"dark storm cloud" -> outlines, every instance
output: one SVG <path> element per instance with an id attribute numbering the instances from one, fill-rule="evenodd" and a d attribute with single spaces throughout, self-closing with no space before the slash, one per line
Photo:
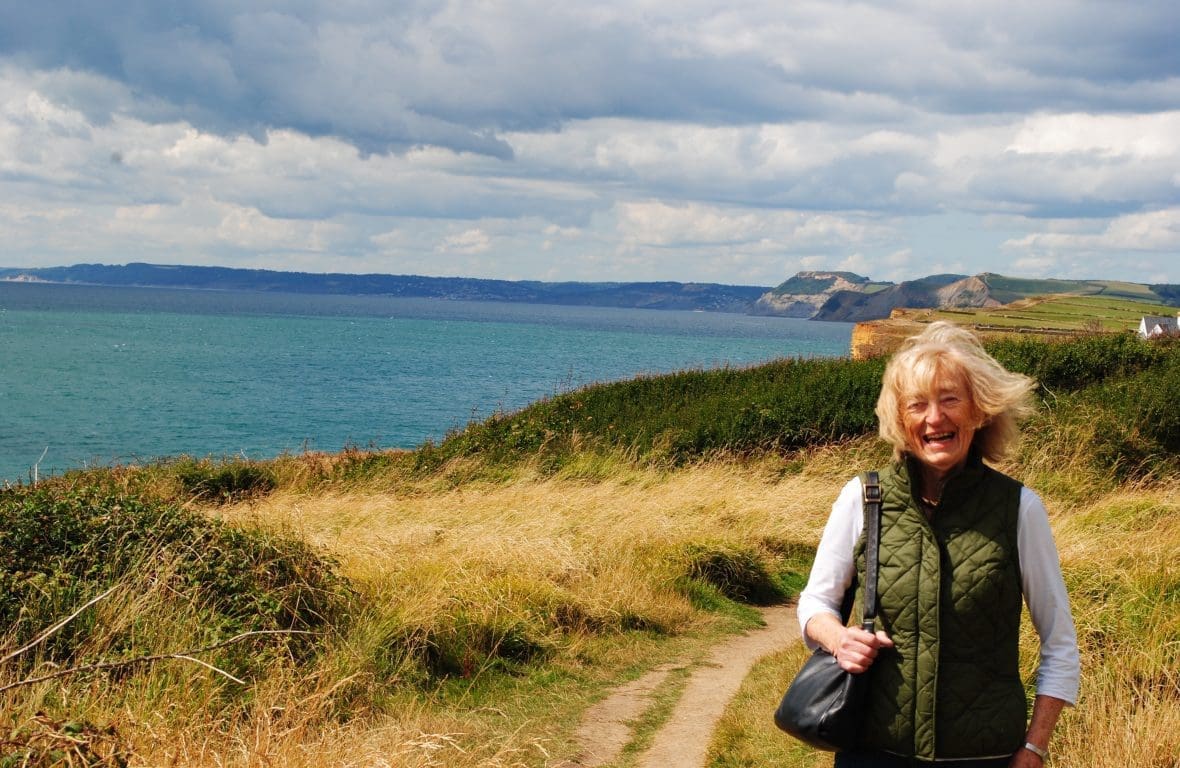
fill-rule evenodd
<path id="1" fill-rule="evenodd" d="M 399 80 L 413 73 L 383 66 L 382 50 L 396 51 L 400 41 L 366 32 L 365 17 L 351 18 L 308 4 L 282 7 L 289 10 L 271 10 L 261 2 L 242 12 L 227 4 L 154 3 L 149 1 L 120 3 L 87 2 L 49 8 L 7 5 L 0 9 L 0 53 L 45 70 L 59 67 L 96 73 L 126 85 L 136 98 L 125 107 L 132 114 L 152 121 L 180 119 L 207 130 L 225 133 L 249 133 L 261 139 L 269 128 L 290 128 L 313 136 L 336 135 L 367 151 L 387 151 L 422 142 L 493 154 L 508 154 L 508 148 L 479 125 L 464 126 L 415 111 L 400 96 Z M 86 98 L 86 94 L 59 94 L 75 97 L 70 103 L 98 122 L 111 103 Z M 401 14 L 384 12 L 378 21 L 386 30 L 413 26 L 414 11 L 410 9 Z"/>
<path id="2" fill-rule="evenodd" d="M 980 50 L 996 53 L 996 59 L 1044 76 L 1081 79 L 1103 85 L 1126 85 L 1142 81 L 1156 81 L 1180 75 L 1180 48 L 1176 44 L 1180 11 L 1172 0 L 1101 3 L 1050 2 L 1002 6 L 983 4 L 965 12 L 974 16 L 963 20 L 962 29 L 974 34 Z M 989 6 L 994 16 L 987 20 Z"/>
<path id="3" fill-rule="evenodd" d="M 254 4 L 245 12 L 228 5 L 139 2 L 91 3 L 52 7 L 6 4 L 0 11 L 0 53 L 28 65 L 93 72 L 127 85 L 137 100 L 126 108 L 149 120 L 182 119 L 206 130 L 249 133 L 261 137 L 268 128 L 290 128 L 312 136 L 337 135 L 365 151 L 386 151 L 424 143 L 506 157 L 511 151 L 495 132 L 557 123 L 572 118 L 614 113 L 660 118 L 782 114 L 774 99 L 784 91 L 763 62 L 716 62 L 698 58 L 674 61 L 651 49 L 639 29 L 607 27 L 590 36 L 564 22 L 537 36 L 535 27 L 518 28 L 518 19 L 504 18 L 484 31 L 440 16 L 442 9 L 406 6 L 392 12 L 364 6 L 272 6 Z M 116 105 L 75 92 L 70 103 L 98 121 Z"/>
<path id="4" fill-rule="evenodd" d="M 504 157 L 513 151 L 498 135 L 506 131 L 554 128 L 569 120 L 606 116 L 727 124 L 886 116 L 901 120 L 913 108 L 954 113 L 1069 108 L 1157 108 L 1177 95 L 1180 47 L 1172 44 L 1177 13 L 1168 3 L 1120 3 L 1117 8 L 1073 3 L 1007 4 L 738 6 L 738 28 L 712 27 L 726 12 L 673 5 L 630 11 L 627 4 L 560 7 L 530 4 L 463 7 L 444 3 L 195 3 L 135 1 L 5 5 L 0 10 L 0 54 L 26 65 L 93 72 L 125 84 L 136 99 L 120 106 L 147 120 L 181 119 L 207 130 L 263 136 L 269 128 L 289 128 L 314 136 L 337 136 L 370 153 L 426 144 Z M 70 103 L 96 121 L 117 107 L 112 96 L 77 92 Z M 748 46 L 726 45 L 727 35 L 752 37 Z M 1133 83 L 1155 83 L 1156 88 L 1127 89 Z"/>
<path id="5" fill-rule="evenodd" d="M 1011 2 L 1000 0 L 984 3 L 951 0 L 941 3 L 924 2 L 828 4 L 807 5 L 800 25 L 788 23 L 778 42 L 796 64 L 790 75 L 810 87 L 847 95 L 879 94 L 913 109 L 950 114 L 1007 113 L 1074 110 L 1157 110 L 1173 108 L 1180 99 L 1180 54 L 1171 42 L 1180 19 L 1176 5 L 1167 3 Z"/>

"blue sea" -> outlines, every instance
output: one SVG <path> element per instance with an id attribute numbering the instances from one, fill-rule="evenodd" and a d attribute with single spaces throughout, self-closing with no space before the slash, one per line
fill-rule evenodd
<path id="1" fill-rule="evenodd" d="M 848 352 L 852 325 L 732 314 L 392 298 L 0 283 L 0 483 L 29 479 L 35 464 L 40 477 L 79 467 L 139 462 L 177 455 L 263 458 L 309 450 L 337 451 L 347 446 L 411 448 L 499 410 L 512 410 L 586 384 L 678 370 L 750 365 L 781 357 L 844 356 Z"/>

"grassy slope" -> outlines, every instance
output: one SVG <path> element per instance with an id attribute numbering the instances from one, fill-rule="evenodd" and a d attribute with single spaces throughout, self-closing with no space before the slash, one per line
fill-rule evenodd
<path id="1" fill-rule="evenodd" d="M 68 658 L 41 656 L 60 665 L 209 645 L 214 624 L 285 615 L 280 607 L 298 588 L 333 589 L 296 568 L 284 583 L 256 552 L 281 553 L 295 540 L 327 555 L 351 589 L 308 655 L 267 644 L 243 654 L 197 654 L 251 682 L 244 687 L 194 663 L 175 660 L 104 675 L 81 675 L 0 693 L 0 711 L 43 743 L 64 734 L 67 721 L 84 719 L 83 738 L 98 751 L 108 724 L 115 740 L 144 764 L 313 765 L 539 765 L 570 752 L 570 722 L 601 688 L 672 656 L 694 657 L 717 635 L 751 621 L 742 600 L 787 594 L 800 583 L 831 500 L 853 469 L 885 460 L 861 414 L 872 403 L 880 363 L 799 363 L 597 386 L 489 420 L 413 453 L 291 457 L 267 463 L 218 465 L 192 461 L 66 477 L 39 491 L 71 498 L 82 491 L 113 500 L 101 509 L 108 521 L 122 520 L 121 498 L 141 498 L 148 511 L 187 502 L 250 539 L 189 547 L 149 548 L 148 566 L 119 576 L 120 590 L 82 618 Z M 1066 714 L 1056 747 L 1062 765 L 1154 766 L 1177 749 L 1180 577 L 1171 556 L 1180 548 L 1176 494 L 1180 469 L 1180 346 L 1150 347 L 1128 338 L 1093 337 L 1062 346 L 1009 341 L 994 348 L 1000 359 L 1043 380 L 1045 407 L 1029 427 L 1031 439 L 1009 469 L 1044 494 L 1053 516 L 1083 644 L 1085 707 Z M 718 765 L 808 765 L 820 760 L 769 730 L 768 711 L 801 652 L 792 647 L 753 675 L 714 746 Z M 84 544 L 8 573 L 5 587 L 54 598 L 36 607 L 44 618 L 62 615 L 104 584 L 92 565 L 135 538 L 120 534 L 96 554 Z M 0 648 L 13 649 L 47 621 L 14 623 Z M 38 669 L 25 655 L 0 670 L 0 686 Z M 249 599 L 220 603 L 217 596 L 237 584 Z M 0 511 L 11 514 L 18 489 L 0 494 Z M 214 581 L 184 575 L 214 565 Z"/>
<path id="2" fill-rule="evenodd" d="M 986 274 L 981 277 L 988 285 L 994 298 L 1003 303 L 1055 294 L 1098 295 L 1114 298 L 1125 298 L 1142 302 L 1159 303 L 1162 298 L 1147 285 L 1119 281 L 1099 280 L 1086 280 L 1030 279 L 1007 277 L 994 274 Z"/>
<path id="3" fill-rule="evenodd" d="M 1176 309 L 1157 303 L 1146 303 L 1141 300 L 1108 296 L 1078 296 L 1056 295 L 1047 297 L 1020 300 L 1001 307 L 957 310 L 921 310 L 913 314 L 928 320 L 945 319 L 960 323 L 970 323 L 987 328 L 1019 328 L 1076 331 L 1099 330 L 1113 332 L 1135 330 L 1144 314 L 1171 315 Z"/>

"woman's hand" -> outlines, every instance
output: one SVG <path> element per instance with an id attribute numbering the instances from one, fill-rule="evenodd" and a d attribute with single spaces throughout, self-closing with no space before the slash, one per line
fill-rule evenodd
<path id="1" fill-rule="evenodd" d="M 1038 745 L 1047 745 L 1060 715 L 1067 702 L 1045 694 L 1039 694 L 1035 697 L 1032 714 L 1025 740 Z M 1009 763 L 1009 768 L 1042 768 L 1044 761 L 1034 752 L 1022 747 L 1013 756 Z"/>
<path id="2" fill-rule="evenodd" d="M 838 642 L 832 648 L 833 655 L 840 666 L 851 673 L 858 674 L 865 672 L 872 664 L 876 657 L 880 648 L 891 648 L 895 644 L 884 631 L 879 630 L 875 633 L 871 633 L 859 627 L 844 627 Z"/>
<path id="3" fill-rule="evenodd" d="M 826 613 L 818 613 L 809 620 L 805 629 L 806 634 L 811 640 L 829 650 L 843 669 L 856 674 L 865 672 L 876 657 L 880 648 L 891 648 L 895 644 L 883 630 L 872 634 L 857 626 L 845 627 L 836 616 Z"/>

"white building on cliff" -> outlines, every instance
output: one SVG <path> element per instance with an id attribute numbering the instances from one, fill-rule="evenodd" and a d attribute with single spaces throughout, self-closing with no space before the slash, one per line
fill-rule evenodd
<path id="1" fill-rule="evenodd" d="M 1141 336 L 1147 339 L 1173 335 L 1180 335 L 1180 312 L 1177 317 L 1157 316 L 1143 316 L 1138 331 Z"/>

